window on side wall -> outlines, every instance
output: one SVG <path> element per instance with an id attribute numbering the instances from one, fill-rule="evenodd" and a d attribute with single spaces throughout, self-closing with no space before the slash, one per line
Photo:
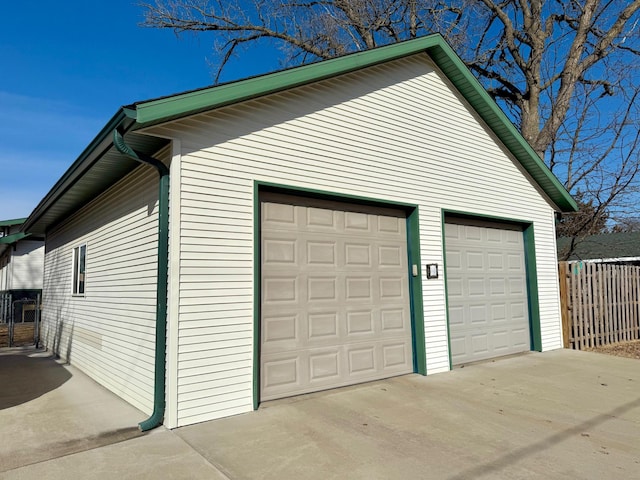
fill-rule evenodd
<path id="1" fill-rule="evenodd" d="M 86 259 L 86 244 L 74 247 L 73 256 L 73 288 L 72 293 L 75 295 L 85 295 L 85 281 Z"/>

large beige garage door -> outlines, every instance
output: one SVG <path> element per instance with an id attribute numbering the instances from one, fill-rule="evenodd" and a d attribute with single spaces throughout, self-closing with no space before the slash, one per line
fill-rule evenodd
<path id="1" fill-rule="evenodd" d="M 453 365 L 461 364 L 530 350 L 530 341 L 523 233 L 520 228 L 511 229 L 498 224 L 491 227 L 450 223 L 445 223 L 446 245 L 446 266 L 451 356 Z"/>
<path id="2" fill-rule="evenodd" d="M 333 203 L 271 195 L 261 197 L 262 291 L 261 320 L 261 399 L 266 400 L 342 386 L 413 372 L 406 238 L 406 218 L 403 212 L 357 207 Z"/>

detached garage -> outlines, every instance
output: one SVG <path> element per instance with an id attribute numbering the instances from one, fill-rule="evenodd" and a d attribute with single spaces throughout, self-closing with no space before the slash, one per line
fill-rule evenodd
<path id="1" fill-rule="evenodd" d="M 23 226 L 27 232 L 46 235 L 43 336 L 48 347 L 151 416 L 141 427 L 152 428 L 161 422 L 171 428 L 250 411 L 265 401 L 411 373 L 430 374 L 449 371 L 453 366 L 519 352 L 562 348 L 554 225 L 556 212 L 575 210 L 574 201 L 440 36 L 435 35 L 271 74 L 138 103 L 121 108 L 41 202 Z"/>

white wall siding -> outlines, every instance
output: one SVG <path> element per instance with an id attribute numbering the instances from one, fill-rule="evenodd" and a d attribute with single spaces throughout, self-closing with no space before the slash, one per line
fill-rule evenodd
<path id="1" fill-rule="evenodd" d="M 49 233 L 47 237 L 43 299 L 43 337 L 47 347 L 144 412 L 152 412 L 153 387 L 157 264 L 158 175 L 154 169 L 142 166 Z M 72 296 L 72 269 L 73 247 L 87 243 L 85 296 Z"/>
<path id="2" fill-rule="evenodd" d="M 177 395 L 177 424 L 185 425 L 252 409 L 253 351 L 253 309 L 254 215 L 254 181 L 259 181 L 419 205 L 422 263 L 438 263 L 443 272 L 442 208 L 534 222 L 538 271 L 543 348 L 560 348 L 558 303 L 552 208 L 524 174 L 430 64 L 426 55 L 418 55 L 311 85 L 151 128 L 150 133 L 178 139 L 181 145 L 181 188 L 179 329 Z M 444 279 L 427 280 L 423 278 L 427 371 L 431 373 L 449 370 Z"/>
<path id="3" fill-rule="evenodd" d="M 12 256 L 11 260 L 12 264 L 10 284 L 10 289 L 41 289 L 43 282 L 44 254 L 44 241 L 30 240 L 27 239 L 17 242 L 15 252 L 12 246 Z"/>

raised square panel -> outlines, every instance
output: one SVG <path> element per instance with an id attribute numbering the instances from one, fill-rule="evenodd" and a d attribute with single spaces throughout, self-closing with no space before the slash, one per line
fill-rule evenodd
<path id="1" fill-rule="evenodd" d="M 454 335 L 452 332 L 450 340 L 450 350 L 453 363 L 455 363 L 456 359 L 465 356 L 466 352 L 466 337 L 463 335 Z"/>
<path id="2" fill-rule="evenodd" d="M 384 368 L 395 367 L 393 366 L 403 365 L 407 363 L 407 352 L 404 343 L 400 344 L 392 345 L 385 345 L 383 348 L 383 364 Z"/>
<path id="3" fill-rule="evenodd" d="M 445 227 L 445 239 L 457 240 L 460 239 L 461 231 L 461 226 L 453 224 L 446 224 Z"/>
<path id="4" fill-rule="evenodd" d="M 519 302 L 512 302 L 510 305 L 510 318 L 517 321 L 517 319 L 524 319 L 526 315 L 525 306 L 523 303 Z"/>
<path id="5" fill-rule="evenodd" d="M 336 299 L 336 284 L 335 278 L 308 278 L 308 300 L 332 300 Z"/>
<path id="6" fill-rule="evenodd" d="M 382 329 L 383 331 L 400 330 L 404 329 L 405 324 L 404 319 L 404 311 L 401 309 L 395 309 L 391 310 L 381 310 L 380 315 L 381 313 Z"/>
<path id="7" fill-rule="evenodd" d="M 486 323 L 487 319 L 486 314 L 486 305 L 470 305 L 469 308 L 469 315 L 470 319 L 473 324 L 481 324 Z"/>
<path id="8" fill-rule="evenodd" d="M 380 232 L 393 233 L 401 233 L 401 227 L 400 222 L 404 222 L 407 220 L 396 217 L 382 216 L 378 216 L 378 229 Z"/>
<path id="9" fill-rule="evenodd" d="M 501 243 L 502 241 L 502 234 L 501 230 L 489 228 L 486 230 L 487 234 L 487 241 L 490 242 L 497 243 Z"/>
<path id="10" fill-rule="evenodd" d="M 508 269 L 510 270 L 521 271 L 523 268 L 524 262 L 521 254 L 508 254 L 507 257 L 507 261 Z"/>
<path id="11" fill-rule="evenodd" d="M 272 342 L 286 340 L 296 340 L 296 326 L 297 316 L 293 315 L 294 316 L 264 318 L 263 323 L 263 342 Z"/>
<path id="12" fill-rule="evenodd" d="M 371 289 L 371 279 L 368 277 L 364 278 L 346 278 L 346 297 L 347 301 L 355 299 L 367 299 L 371 298 L 372 294 Z"/>
<path id="13" fill-rule="evenodd" d="M 370 228 L 369 220 L 369 216 L 366 214 L 354 212 L 345 212 L 345 228 L 348 230 L 355 230 L 368 231 Z"/>
<path id="14" fill-rule="evenodd" d="M 449 311 L 449 322 L 451 326 L 458 325 L 464 325 L 464 308 L 461 306 L 449 306 L 448 313 Z"/>
<path id="15" fill-rule="evenodd" d="M 335 215 L 334 211 L 326 209 L 316 208 L 309 207 L 311 208 L 307 208 L 307 225 L 310 226 L 335 227 Z"/>
<path id="16" fill-rule="evenodd" d="M 480 354 L 488 352 L 489 349 L 488 336 L 486 333 L 480 333 L 482 334 L 472 335 L 471 342 L 472 350 L 474 354 Z"/>
<path id="17" fill-rule="evenodd" d="M 270 222 L 291 224 L 295 224 L 295 207 L 292 205 L 269 203 L 263 203 L 263 222 Z"/>
<path id="18" fill-rule="evenodd" d="M 492 335 L 493 349 L 494 351 L 507 350 L 510 345 L 510 341 L 509 332 L 505 330 L 500 330 L 498 331 L 494 331 Z"/>
<path id="19" fill-rule="evenodd" d="M 508 283 L 509 293 L 512 295 L 524 295 L 525 291 L 525 285 L 524 278 L 520 277 L 512 278 L 514 277 L 508 279 Z"/>
<path id="20" fill-rule="evenodd" d="M 349 373 L 360 373 L 370 371 L 370 372 L 375 371 L 375 362 L 374 347 L 364 349 L 352 350 L 348 352 Z"/>
<path id="21" fill-rule="evenodd" d="M 265 302 L 295 301 L 297 299 L 296 284 L 296 278 L 265 278 L 264 280 L 263 297 Z"/>
<path id="22" fill-rule="evenodd" d="M 353 244 L 347 243 L 345 246 L 345 262 L 347 266 L 370 266 L 371 264 L 370 245 L 366 244 Z"/>
<path id="23" fill-rule="evenodd" d="M 447 270 L 458 270 L 462 267 L 461 256 L 461 252 L 457 251 L 448 250 L 446 254 L 446 260 L 447 264 L 446 266 Z"/>
<path id="24" fill-rule="evenodd" d="M 402 279 L 401 278 L 380 278 L 380 295 L 382 299 L 398 299 L 403 297 Z"/>
<path id="25" fill-rule="evenodd" d="M 264 373 L 264 387 L 266 388 L 280 386 L 290 384 L 297 384 L 299 379 L 298 370 L 298 363 L 297 358 L 286 359 L 275 361 L 268 361 L 263 364 Z"/>
<path id="26" fill-rule="evenodd" d="M 401 257 L 401 248 L 394 246 L 380 246 L 379 249 L 379 264 L 382 266 L 402 266 Z"/>
<path id="27" fill-rule="evenodd" d="M 310 381 L 319 380 L 325 380 L 332 377 L 337 377 L 339 372 L 338 365 L 338 352 L 330 352 L 328 353 L 310 355 L 309 359 L 310 377 Z"/>
<path id="28" fill-rule="evenodd" d="M 490 278 L 489 281 L 489 295 L 494 296 L 501 295 L 499 296 L 505 295 L 506 291 L 505 278 Z"/>
<path id="29" fill-rule="evenodd" d="M 482 269 L 484 264 L 483 261 L 484 256 L 482 252 L 467 251 L 465 257 L 465 261 L 467 269 Z"/>
<path id="30" fill-rule="evenodd" d="M 335 242 L 307 242 L 307 260 L 309 265 L 335 265 Z"/>
<path id="31" fill-rule="evenodd" d="M 506 308 L 505 304 L 501 303 L 502 304 L 494 304 L 490 306 L 491 314 L 491 322 L 502 322 L 506 320 Z"/>
<path id="32" fill-rule="evenodd" d="M 521 329 L 512 329 L 510 336 L 510 340 L 512 347 L 520 348 L 527 351 L 530 347 L 529 333 L 528 329 L 523 328 Z"/>
<path id="33" fill-rule="evenodd" d="M 309 326 L 308 330 L 310 339 L 314 339 L 331 336 L 337 336 L 337 315 L 334 313 L 317 313 L 308 315 L 308 322 Z"/>
<path id="34" fill-rule="evenodd" d="M 488 266 L 490 270 L 499 270 L 501 271 L 504 267 L 503 255 L 500 253 L 489 253 L 488 256 Z"/>
<path id="35" fill-rule="evenodd" d="M 523 236 L 522 232 L 516 231 L 505 230 L 504 233 L 504 238 L 505 242 L 510 244 L 519 245 L 522 243 L 522 236 Z"/>
<path id="36" fill-rule="evenodd" d="M 462 279 L 454 279 L 447 279 L 447 291 L 449 297 L 461 297 L 463 293 L 463 283 Z"/>
<path id="37" fill-rule="evenodd" d="M 464 237 L 466 240 L 475 241 L 481 241 L 482 239 L 482 229 L 478 227 L 469 226 L 465 226 L 467 227 L 464 227 L 464 233 L 465 233 Z"/>
<path id="38" fill-rule="evenodd" d="M 265 264 L 294 264 L 296 259 L 295 250 L 295 240 L 288 241 L 286 240 L 277 240 L 265 239 L 264 242 L 263 258 Z"/>
<path id="39" fill-rule="evenodd" d="M 362 333 L 369 333 L 373 332 L 373 326 L 372 315 L 371 311 L 362 311 L 358 312 L 347 312 L 347 334 Z"/>
<path id="40" fill-rule="evenodd" d="M 467 284 L 469 290 L 467 295 L 476 297 L 481 296 L 486 296 L 485 285 L 485 280 L 482 278 L 473 278 L 468 280 Z"/>

